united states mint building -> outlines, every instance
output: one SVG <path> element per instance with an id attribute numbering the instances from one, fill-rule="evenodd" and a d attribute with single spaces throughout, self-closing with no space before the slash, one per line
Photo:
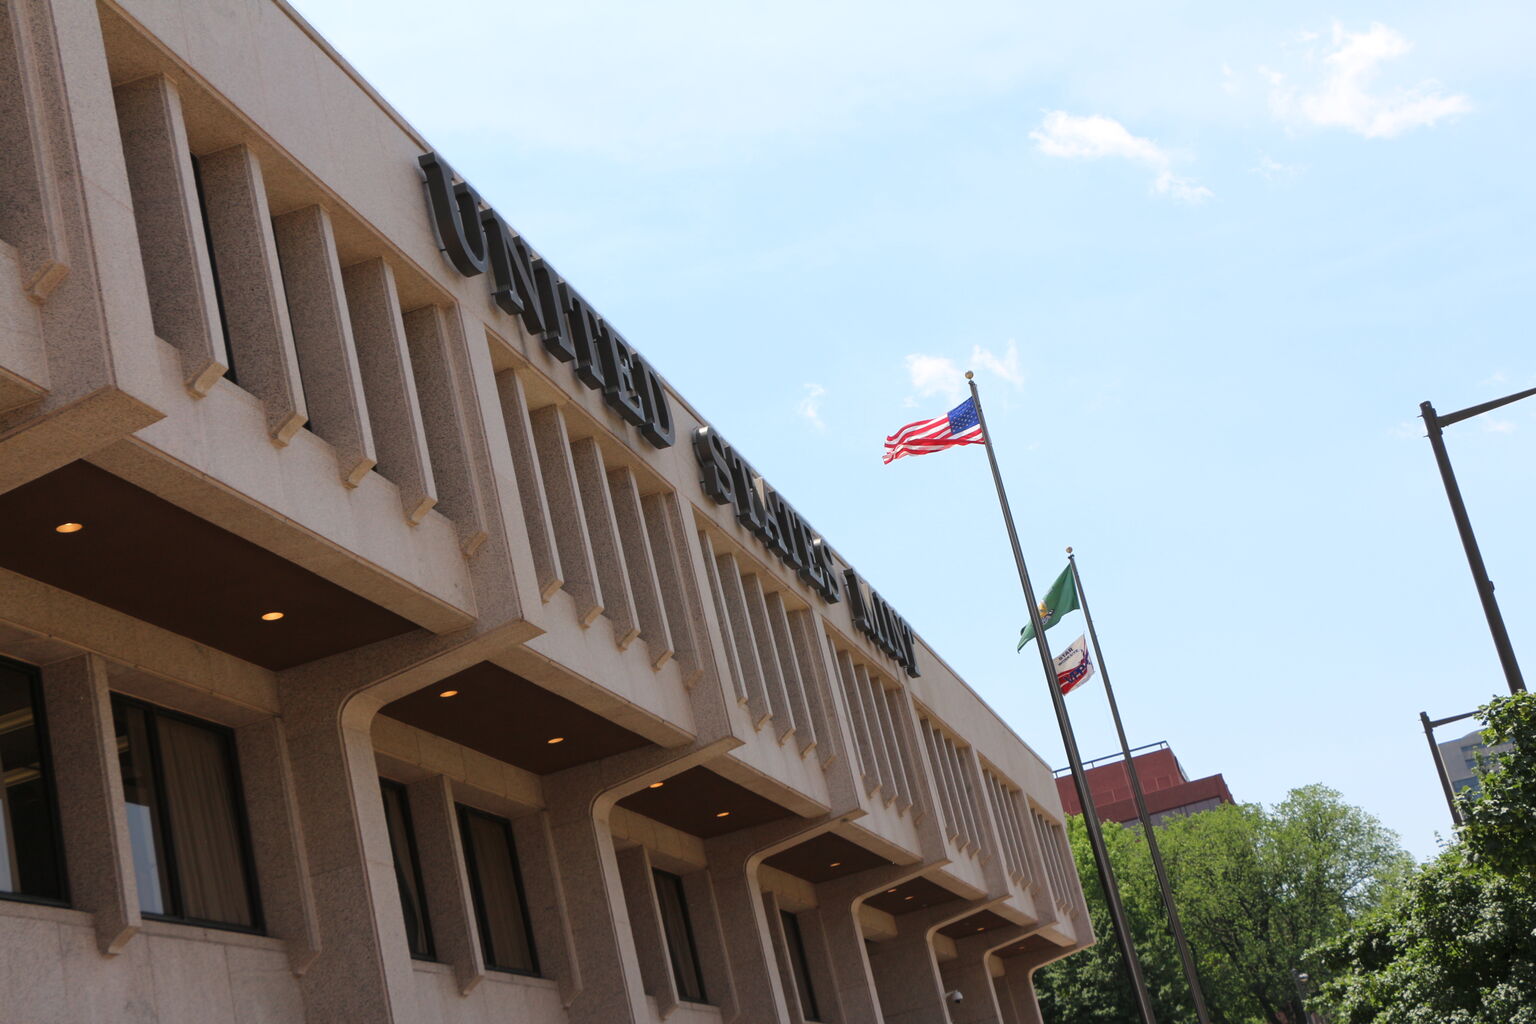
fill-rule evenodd
<path id="1" fill-rule="evenodd" d="M 1093 941 L 1050 771 L 748 459 L 672 390 L 657 367 L 514 229 L 516 209 L 483 196 L 279 0 L 0 0 L 0 1022 L 7 1024 L 829 1022 L 1038 1022 L 1031 973 Z"/>

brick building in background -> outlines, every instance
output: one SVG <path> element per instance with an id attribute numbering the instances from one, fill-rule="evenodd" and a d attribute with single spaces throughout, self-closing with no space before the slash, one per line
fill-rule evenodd
<path id="1" fill-rule="evenodd" d="M 1190 814 L 1235 802 L 1221 773 L 1190 781 L 1167 742 L 1161 742 L 1134 749 L 1132 755 L 1154 825 L 1171 816 Z M 1091 794 L 1101 819 L 1128 824 L 1137 822 L 1138 816 L 1123 756 L 1118 754 L 1085 763 L 1085 769 Z M 1056 771 L 1056 784 L 1065 814 L 1081 814 L 1081 806 L 1068 768 Z"/>

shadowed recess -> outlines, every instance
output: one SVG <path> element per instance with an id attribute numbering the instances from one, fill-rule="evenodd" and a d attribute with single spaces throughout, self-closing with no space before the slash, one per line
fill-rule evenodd
<path id="1" fill-rule="evenodd" d="M 644 746 L 650 741 L 569 700 L 492 663 L 482 662 L 383 707 L 383 714 L 536 774 L 547 774 Z"/>
<path id="2" fill-rule="evenodd" d="M 77 461 L 0 495 L 0 566 L 270 669 L 281 670 L 409 632 L 416 624 L 91 464 Z M 79 524 L 79 530 L 59 532 L 63 524 Z M 281 612 L 281 618 L 265 621 L 262 616 Z"/>
<path id="3" fill-rule="evenodd" d="M 917 877 L 866 899 L 864 904 L 894 915 L 898 915 L 953 901 L 959 898 L 956 894 L 925 877 Z"/>
<path id="4" fill-rule="evenodd" d="M 989 910 L 983 910 L 938 929 L 938 932 L 952 939 L 959 939 L 1000 928 L 1012 926 L 1014 923 Z"/>
<path id="5" fill-rule="evenodd" d="M 701 838 L 710 838 L 731 833 L 741 829 L 792 816 L 792 812 L 760 795 L 703 767 L 695 767 L 666 780 L 661 787 L 642 790 L 619 801 L 619 806 Z"/>
<path id="6" fill-rule="evenodd" d="M 1051 950 L 1060 952 L 1062 947 L 1041 935 L 1031 935 L 1018 942 L 998 950 L 994 955 L 1005 958 L 1036 952 Z"/>
<path id="7" fill-rule="evenodd" d="M 825 832 L 764 860 L 766 865 L 813 883 L 817 883 L 839 878 L 870 868 L 888 865 L 890 861 L 837 834 Z"/>

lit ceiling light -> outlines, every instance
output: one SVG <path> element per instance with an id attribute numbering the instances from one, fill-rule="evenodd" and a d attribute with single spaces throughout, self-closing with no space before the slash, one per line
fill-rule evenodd
<path id="1" fill-rule="evenodd" d="M 271 611 L 260 615 L 261 620 L 271 622 L 277 621 L 284 618 L 284 613 L 280 611 Z"/>
<path id="2" fill-rule="evenodd" d="M 456 689 L 447 689 L 439 693 L 438 696 L 442 698 L 449 698 L 458 695 L 459 691 Z"/>
<path id="3" fill-rule="evenodd" d="M 666 784 L 662 781 L 657 782 L 653 783 L 648 786 L 649 789 L 655 789 L 660 788 Z"/>
<path id="4" fill-rule="evenodd" d="M 842 862 L 834 862 L 830 863 L 829 868 L 836 868 L 841 866 Z"/>
<path id="5" fill-rule="evenodd" d="M 55 527 L 56 532 L 62 534 L 69 534 L 79 532 L 84 528 L 83 524 L 75 522 L 65 522 Z"/>
<path id="6" fill-rule="evenodd" d="M 909 895 L 904 898 L 904 901 L 911 901 L 915 899 L 915 896 Z"/>
<path id="7" fill-rule="evenodd" d="M 715 817 L 719 818 L 723 818 L 729 816 L 731 812 L 729 811 L 723 811 L 716 813 Z"/>
<path id="8" fill-rule="evenodd" d="M 546 742 L 551 745 L 558 744 L 565 741 L 565 737 L 561 736 L 551 738 Z"/>
<path id="9" fill-rule="evenodd" d="M 976 930 L 977 932 L 981 932 L 985 931 L 985 926 L 979 926 Z"/>
<path id="10" fill-rule="evenodd" d="M 892 888 L 885 891 L 889 894 L 892 894 L 897 892 L 897 888 Z"/>

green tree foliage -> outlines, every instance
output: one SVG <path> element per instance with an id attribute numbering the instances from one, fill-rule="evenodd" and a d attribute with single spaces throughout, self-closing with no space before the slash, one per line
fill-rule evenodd
<path id="1" fill-rule="evenodd" d="M 1331 974 L 1318 1001 L 1334 1024 L 1536 1024 L 1536 696 L 1525 694 L 1499 699 L 1480 710 L 1488 744 L 1510 741 L 1514 748 L 1501 759 L 1500 770 L 1483 777 L 1481 795 L 1462 801 L 1465 822 L 1457 841 L 1415 875 L 1401 894 L 1317 953 Z"/>
<path id="2" fill-rule="evenodd" d="M 1189 942 L 1195 953 L 1213 1020 L 1225 1024 L 1294 1024 L 1301 1019 L 1293 970 L 1309 968 L 1306 951 L 1335 936 L 1379 903 L 1411 865 L 1392 833 L 1362 810 L 1344 803 L 1336 791 L 1316 785 L 1293 790 L 1283 802 L 1269 810 L 1253 805 L 1227 806 L 1166 822 L 1157 831 Z M 1040 972 L 1036 982 L 1045 1019 L 1057 1024 L 1120 1024 L 1137 1018 L 1081 820 L 1073 819 L 1073 846 L 1099 943 Z M 1148 849 L 1138 829 L 1106 824 L 1106 839 L 1160 1022 L 1192 1022 L 1195 1016 L 1160 899 Z"/>

